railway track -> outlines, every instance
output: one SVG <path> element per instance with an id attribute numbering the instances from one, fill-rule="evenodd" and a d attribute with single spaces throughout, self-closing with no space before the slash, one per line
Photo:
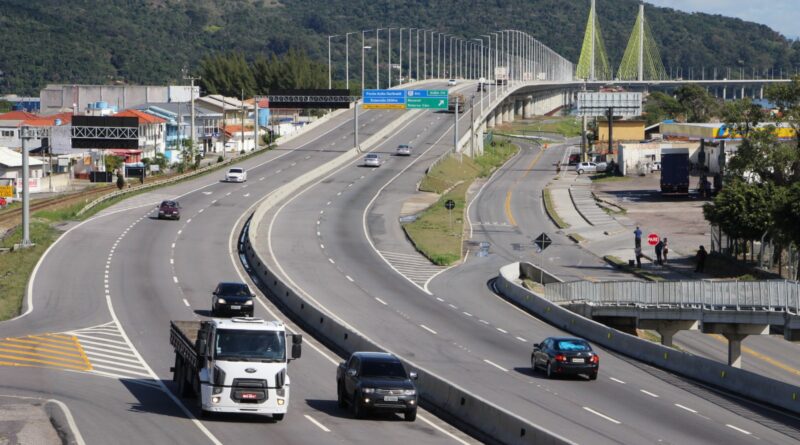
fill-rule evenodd
<path id="1" fill-rule="evenodd" d="M 98 197 L 111 192 L 117 188 L 112 185 L 95 188 L 79 192 L 72 193 L 68 195 L 45 199 L 32 202 L 30 206 L 30 212 L 32 213 L 43 210 L 54 210 L 71 206 L 81 202 L 90 202 Z M 17 207 L 13 209 L 6 210 L 0 213 L 0 234 L 4 233 L 22 222 L 22 207 Z"/>

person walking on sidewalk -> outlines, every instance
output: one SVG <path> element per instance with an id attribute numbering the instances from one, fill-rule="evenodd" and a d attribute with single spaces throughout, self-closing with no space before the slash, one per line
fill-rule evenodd
<path id="1" fill-rule="evenodd" d="M 634 232 L 633 232 L 635 236 L 635 247 L 637 248 L 641 248 L 641 241 L 642 231 L 641 231 L 639 226 L 637 226 Z"/>
<path id="2" fill-rule="evenodd" d="M 667 264 L 668 254 L 669 250 L 668 245 L 668 238 L 664 237 L 662 241 L 663 241 L 663 249 L 662 253 L 663 257 L 663 264 Z"/>
<path id="3" fill-rule="evenodd" d="M 707 255 L 707 251 L 705 250 L 704 246 L 701 245 L 696 255 L 697 265 L 695 271 L 697 273 L 704 273 L 704 267 Z"/>
<path id="4" fill-rule="evenodd" d="M 662 256 L 662 254 L 664 246 L 663 240 L 659 240 L 659 242 L 655 245 L 656 263 L 656 264 L 661 265 L 663 265 Z"/>

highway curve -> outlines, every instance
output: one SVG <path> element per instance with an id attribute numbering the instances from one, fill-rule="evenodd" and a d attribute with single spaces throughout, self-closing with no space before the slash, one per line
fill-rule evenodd
<path id="1" fill-rule="evenodd" d="M 22 317 L 0 324 L 2 394 L 43 395 L 66 402 L 86 443 L 257 443 L 269 437 L 269 443 L 372 443 L 379 435 L 384 443 L 469 443 L 473 440 L 424 411 L 413 424 L 394 416 L 379 417 L 371 421 L 356 421 L 335 406 L 335 363 L 341 360 L 307 335 L 302 359 L 290 364 L 292 384 L 291 408 L 285 421 L 277 423 L 260 418 L 216 417 L 202 422 L 195 419 L 196 410 L 191 400 L 176 403 L 169 369 L 175 359 L 168 342 L 169 319 L 198 319 L 208 314 L 210 291 L 218 281 L 240 279 L 240 266 L 234 240 L 244 216 L 263 196 L 307 170 L 326 162 L 352 147 L 352 113 L 346 113 L 271 152 L 244 161 L 249 181 L 245 184 L 220 183 L 222 171 L 126 200 L 85 222 L 75 225 L 48 251 L 36 273 L 31 295 L 32 310 Z M 371 111 L 362 113 L 360 134 L 365 138 L 400 116 L 396 111 Z M 178 198 L 183 208 L 181 221 L 160 221 L 154 218 L 155 203 L 168 198 Z M 281 319 L 261 296 L 256 316 Z"/>

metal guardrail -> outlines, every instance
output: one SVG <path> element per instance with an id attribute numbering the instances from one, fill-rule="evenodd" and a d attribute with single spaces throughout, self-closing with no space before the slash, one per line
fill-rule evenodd
<path id="1" fill-rule="evenodd" d="M 545 284 L 545 295 L 548 300 L 555 303 L 572 302 L 585 302 L 596 305 L 639 306 L 659 307 L 664 306 L 715 309 L 723 308 L 731 310 L 764 310 L 786 312 L 798 315 L 800 306 L 800 283 L 793 281 L 709 281 L 656 282 L 616 282 L 596 283 L 580 281 L 574 282 Z"/>

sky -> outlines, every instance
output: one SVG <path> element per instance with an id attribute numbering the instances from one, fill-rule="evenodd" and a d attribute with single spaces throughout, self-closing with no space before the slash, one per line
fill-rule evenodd
<path id="1" fill-rule="evenodd" d="M 691 12 L 702 12 L 734 17 L 753 22 L 764 24 L 792 39 L 800 37 L 800 0 L 763 0 L 759 1 L 753 0 L 644 0 L 648 3 L 658 6 L 668 7 L 679 10 Z"/>

